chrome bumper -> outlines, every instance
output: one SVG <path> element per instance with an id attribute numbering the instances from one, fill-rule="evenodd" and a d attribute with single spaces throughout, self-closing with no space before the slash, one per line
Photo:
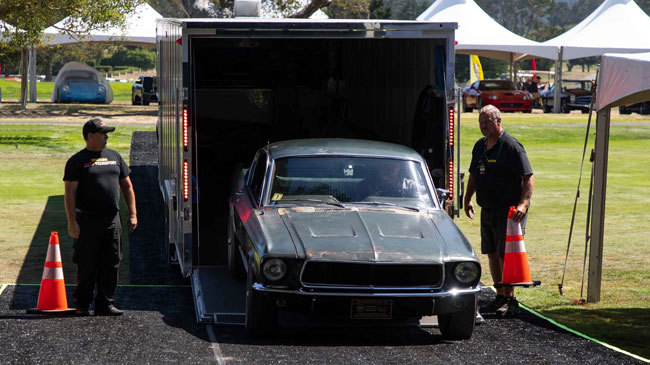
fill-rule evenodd
<path id="1" fill-rule="evenodd" d="M 296 290 L 266 287 L 262 284 L 258 283 L 253 283 L 253 289 L 260 292 L 283 294 L 290 295 L 313 296 L 348 297 L 380 297 L 385 298 L 389 297 L 412 298 L 439 298 L 450 297 L 469 294 L 476 294 L 480 292 L 482 286 L 478 285 L 476 287 L 465 289 L 453 289 L 448 291 L 432 292 L 374 292 L 370 293 L 347 291 L 316 291 L 300 289 Z"/>

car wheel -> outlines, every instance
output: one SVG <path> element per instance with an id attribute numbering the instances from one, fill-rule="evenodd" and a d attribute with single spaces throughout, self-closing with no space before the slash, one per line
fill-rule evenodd
<path id="1" fill-rule="evenodd" d="M 543 105 L 544 113 L 551 113 L 552 109 L 552 106 L 550 106 L 547 104 L 550 102 L 552 104 L 552 102 L 549 101 L 545 103 L 544 107 Z"/>
<path id="2" fill-rule="evenodd" d="M 467 104 L 465 98 L 463 98 L 462 103 L 463 111 L 466 112 L 471 113 L 473 110 L 473 108 L 467 106 Z"/>
<path id="3" fill-rule="evenodd" d="M 240 254 L 239 247 L 235 233 L 235 224 L 234 219 L 233 208 L 231 208 L 228 220 L 227 234 L 228 232 L 227 241 L 227 252 L 228 254 L 227 259 L 228 269 L 232 277 L 239 279 L 243 278 L 245 271 L 243 265 L 242 259 Z"/>
<path id="4" fill-rule="evenodd" d="M 567 101 L 565 100 L 561 100 L 560 112 L 563 113 L 570 113 L 570 110 L 567 104 Z"/>
<path id="5" fill-rule="evenodd" d="M 628 108 L 619 107 L 619 114 L 624 114 L 626 115 L 631 114 L 631 110 L 627 109 Z M 641 112 L 640 114 L 642 114 Z"/>
<path id="6" fill-rule="evenodd" d="M 132 94 L 132 105 L 137 105 L 136 98 L 134 94 Z"/>
<path id="7" fill-rule="evenodd" d="M 471 338 L 474 329 L 477 306 L 477 295 L 467 295 L 463 297 L 463 307 L 459 312 L 438 315 L 439 330 L 445 339 L 454 340 L 465 340 Z"/>
<path id="8" fill-rule="evenodd" d="M 142 101 L 142 105 L 147 106 L 150 104 L 150 100 L 149 99 L 144 97 L 144 96 L 143 94 Z"/>
<path id="9" fill-rule="evenodd" d="M 256 335 L 264 334 L 275 328 L 277 321 L 277 309 L 271 301 L 264 296 L 264 294 L 255 291 L 252 286 L 255 281 L 253 268 L 254 264 L 251 259 L 249 262 L 247 278 L 246 295 L 246 302 L 245 325 L 247 330 Z"/>

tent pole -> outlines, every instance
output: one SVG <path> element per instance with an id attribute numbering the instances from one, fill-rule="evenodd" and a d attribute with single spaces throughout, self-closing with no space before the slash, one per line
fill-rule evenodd
<path id="1" fill-rule="evenodd" d="M 561 90 L 562 86 L 561 83 L 562 73 L 563 51 L 564 47 L 560 47 L 557 60 L 556 62 L 556 66 L 554 78 L 554 84 L 553 111 L 555 113 L 560 113 L 561 100 Z"/>
<path id="2" fill-rule="evenodd" d="M 602 270 L 602 262 L 604 231 L 607 173 L 611 107 L 609 106 L 597 112 L 595 148 L 593 194 L 591 225 L 591 235 L 589 253 L 588 281 L 587 298 L 587 303 L 596 303 L 600 301 Z"/>
<path id="3" fill-rule="evenodd" d="M 511 51 L 510 56 L 510 80 L 514 82 L 513 83 L 515 82 L 515 75 L 516 73 L 514 67 L 514 55 Z"/>
<path id="4" fill-rule="evenodd" d="M 37 97 L 36 62 L 36 48 L 30 45 L 29 50 L 28 73 L 27 71 L 29 83 L 29 100 L 32 104 L 37 102 Z"/>

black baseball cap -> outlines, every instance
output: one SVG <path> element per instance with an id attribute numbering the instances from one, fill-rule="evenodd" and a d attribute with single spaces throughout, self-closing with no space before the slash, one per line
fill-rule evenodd
<path id="1" fill-rule="evenodd" d="M 110 127 L 104 124 L 104 122 L 99 118 L 94 118 L 89 120 L 84 124 L 83 129 L 83 135 L 86 140 L 89 133 L 99 133 L 97 132 L 104 133 L 113 132 L 115 129 L 115 127 Z"/>

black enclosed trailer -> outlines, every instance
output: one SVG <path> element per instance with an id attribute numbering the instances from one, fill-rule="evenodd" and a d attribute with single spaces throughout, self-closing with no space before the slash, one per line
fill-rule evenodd
<path id="1" fill-rule="evenodd" d="M 183 275 L 192 277 L 198 321 L 231 324 L 243 324 L 243 284 L 231 280 L 225 268 L 228 198 L 235 166 L 250 162 L 256 150 L 269 142 L 298 138 L 333 137 L 366 139 L 392 142 L 412 147 L 424 156 L 432 173 L 435 185 L 450 190 L 447 208 L 451 215 L 458 209 L 454 185 L 460 185 L 454 173 L 454 145 L 457 132 L 454 126 L 454 32 L 457 23 L 437 23 L 406 21 L 335 20 L 323 21 L 288 19 L 278 20 L 236 19 L 160 19 L 157 26 L 159 114 L 157 127 L 159 152 L 159 183 L 166 207 L 166 242 L 171 262 L 178 263 Z"/>

